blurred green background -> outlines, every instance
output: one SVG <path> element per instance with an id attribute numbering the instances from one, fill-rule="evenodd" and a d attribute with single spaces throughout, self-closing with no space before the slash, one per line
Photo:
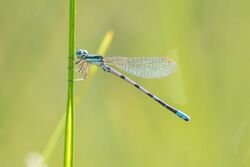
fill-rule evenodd
<path id="1" fill-rule="evenodd" d="M 250 71 L 249 67 L 250 57 L 250 21 L 249 1 L 219 0 L 192 0 L 188 1 L 182 0 L 171 1 L 167 0 L 150 1 L 136 0 L 121 1 L 109 0 L 105 1 L 91 0 L 82 1 L 77 0 L 77 26 L 76 42 L 77 48 L 83 48 L 92 53 L 96 52 L 105 33 L 110 30 L 114 30 L 114 38 L 106 56 L 167 56 L 177 61 L 177 69 L 175 73 L 165 78 L 152 80 L 130 77 L 172 105 L 184 111 L 191 116 L 192 122 L 185 122 L 169 112 L 161 106 L 128 84 L 116 77 L 98 69 L 97 74 L 89 73 L 93 79 L 76 83 L 76 91 L 80 101 L 76 108 L 76 133 L 75 166 L 80 167 L 178 167 L 184 166 L 189 167 L 245 167 L 250 166 Z M 66 109 L 67 81 L 68 25 L 68 1 L 50 0 L 36 1 L 29 0 L 17 1 L 11 0 L 1 2 L 0 19 L 0 79 L 0 167 L 17 167 L 26 166 L 27 155 L 32 152 L 43 152 L 49 140 Z M 48 160 L 48 166 L 63 166 L 64 135 L 62 134 L 54 147 Z"/>

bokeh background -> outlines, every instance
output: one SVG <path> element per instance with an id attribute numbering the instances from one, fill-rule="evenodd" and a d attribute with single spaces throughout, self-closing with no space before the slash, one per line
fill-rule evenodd
<path id="1" fill-rule="evenodd" d="M 106 56 L 125 56 L 129 57 L 152 56 L 167 56 L 177 61 L 177 69 L 175 73 L 166 78 L 150 80 L 129 76 L 172 105 L 188 113 L 192 117 L 192 122 L 185 122 L 174 115 L 133 87 L 116 77 L 99 70 L 95 73 L 89 72 L 90 79 L 82 82 L 77 82 L 75 86 L 77 99 L 76 114 L 76 131 L 75 166 L 98 167 L 184 167 L 245 167 L 250 166 L 250 73 L 249 65 L 250 59 L 250 21 L 249 1 L 243 0 L 238 1 L 232 0 L 173 0 L 135 0 L 119 1 L 77 0 L 77 12 L 76 43 L 77 48 L 83 48 L 94 54 L 97 50 L 106 32 L 112 30 L 115 34 Z M 0 79 L 0 167 L 18 167 L 27 166 L 31 154 L 38 153 L 42 155 L 66 110 L 67 80 L 68 26 L 68 1 L 57 0 L 53 1 L 46 0 L 40 1 L 26 0 L 20 1 L 11 0 L 1 2 L 0 19 Z M 47 165 L 52 167 L 63 165 L 64 141 L 64 135 L 59 133 L 59 140 L 55 140 L 47 158 Z"/>

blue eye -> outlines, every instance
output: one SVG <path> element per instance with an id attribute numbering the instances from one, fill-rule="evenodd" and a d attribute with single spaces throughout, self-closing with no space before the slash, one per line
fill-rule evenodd
<path id="1" fill-rule="evenodd" d="M 88 55 L 88 51 L 86 50 L 78 49 L 76 52 L 76 57 L 81 58 L 86 57 Z"/>

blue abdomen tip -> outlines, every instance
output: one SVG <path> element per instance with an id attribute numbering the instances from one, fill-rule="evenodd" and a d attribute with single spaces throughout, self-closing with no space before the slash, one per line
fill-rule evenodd
<path id="1" fill-rule="evenodd" d="M 177 111 L 176 114 L 177 115 L 181 118 L 186 121 L 190 121 L 191 120 L 189 116 L 181 111 Z"/>

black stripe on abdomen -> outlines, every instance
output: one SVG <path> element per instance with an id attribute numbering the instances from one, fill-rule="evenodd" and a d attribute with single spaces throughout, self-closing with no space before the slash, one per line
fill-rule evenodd
<path id="1" fill-rule="evenodd" d="M 139 89 L 140 89 L 140 86 L 136 84 L 134 84 L 135 87 Z"/>
<path id="2" fill-rule="evenodd" d="M 154 99 L 161 104 L 161 105 L 165 107 L 166 105 L 166 104 L 157 98 Z"/>
<path id="3" fill-rule="evenodd" d="M 147 93 L 147 95 L 154 99 L 155 99 L 153 94 L 149 93 Z"/>
<path id="4" fill-rule="evenodd" d="M 173 108 L 168 105 L 159 99 L 157 98 L 154 99 L 163 106 L 168 109 L 174 113 L 178 112 Z"/>

